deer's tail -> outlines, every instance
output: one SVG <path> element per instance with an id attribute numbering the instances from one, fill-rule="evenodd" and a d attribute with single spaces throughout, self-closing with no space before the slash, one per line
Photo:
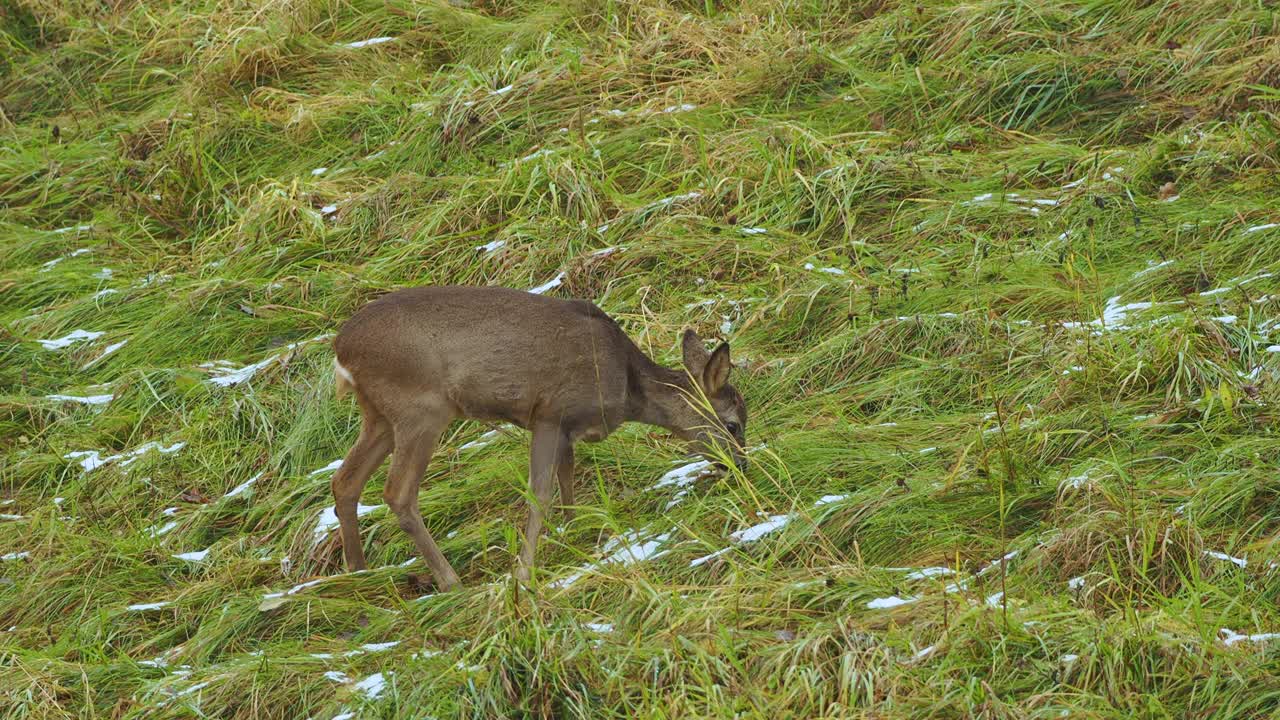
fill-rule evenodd
<path id="1" fill-rule="evenodd" d="M 353 376 L 335 357 L 334 361 L 335 391 L 336 397 L 340 400 L 355 389 L 355 384 Z"/>

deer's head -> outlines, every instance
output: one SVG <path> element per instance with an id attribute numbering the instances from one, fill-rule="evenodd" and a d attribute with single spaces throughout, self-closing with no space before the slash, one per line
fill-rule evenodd
<path id="1" fill-rule="evenodd" d="M 745 433 L 747 422 L 747 410 L 742 394 L 728 382 L 732 368 L 729 344 L 723 343 L 708 354 L 701 339 L 693 329 L 687 329 L 682 338 L 683 362 L 693 382 L 681 408 L 676 413 L 677 431 L 681 438 L 693 443 L 695 450 L 716 464 L 721 466 L 721 459 L 726 453 L 740 469 L 745 469 L 747 462 L 745 452 Z"/>

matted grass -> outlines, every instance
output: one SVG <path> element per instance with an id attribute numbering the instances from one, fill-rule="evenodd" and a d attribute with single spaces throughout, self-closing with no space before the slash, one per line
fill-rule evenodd
<path id="1" fill-rule="evenodd" d="M 976 2 L 287 0 L 89 2 L 13 0 L 0 14 L 0 718 L 671 717 L 1265 717 L 1280 709 L 1280 445 L 1275 440 L 1280 371 L 1279 16 L 1263 2 L 980 0 Z M 334 399 L 327 336 L 362 303 L 390 289 L 437 282 L 537 287 L 559 277 L 550 294 L 594 299 L 658 359 L 675 364 L 681 327 L 732 341 L 755 460 L 748 473 L 658 483 L 684 460 L 681 446 L 641 425 L 579 450 L 577 519 L 545 537 L 534 592 L 511 582 L 529 443 L 524 433 L 463 423 L 447 432 L 422 488 L 422 513 L 466 585 L 445 596 L 415 584 L 412 544 L 380 505 L 384 470 L 369 483 L 361 525 L 372 571 L 344 575 L 337 535 L 324 524 L 330 470 L 356 436 L 355 407 Z"/>

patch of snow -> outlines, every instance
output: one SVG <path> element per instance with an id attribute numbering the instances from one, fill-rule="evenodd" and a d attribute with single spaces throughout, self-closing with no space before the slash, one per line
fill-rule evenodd
<path id="1" fill-rule="evenodd" d="M 91 341 L 100 337 L 106 333 L 102 331 L 89 331 L 78 329 L 60 338 L 52 339 L 42 339 L 36 341 L 46 350 L 55 350 L 67 347 L 74 343 L 82 341 Z"/>
<path id="2" fill-rule="evenodd" d="M 1268 223 L 1247 228 L 1242 232 L 1246 234 L 1267 230 L 1274 228 L 1280 227 L 1280 223 Z"/>
<path id="3" fill-rule="evenodd" d="M 310 472 L 309 475 L 313 475 L 322 474 L 328 472 L 336 472 L 341 466 L 343 462 L 343 459 L 338 459 L 323 467 L 317 469 Z"/>
<path id="4" fill-rule="evenodd" d="M 1162 200 L 1161 202 L 1167 203 L 1171 203 L 1176 201 L 1180 199 L 1180 195 L 1176 194 Z"/>
<path id="5" fill-rule="evenodd" d="M 726 547 L 707 555 L 692 560 L 689 565 L 691 567 L 697 567 L 706 563 L 722 555 L 731 551 L 733 547 Z"/>
<path id="6" fill-rule="evenodd" d="M 1068 589 L 1075 591 L 1082 590 L 1086 582 L 1082 576 L 1077 576 L 1079 577 L 1071 578 L 1067 583 Z"/>
<path id="7" fill-rule="evenodd" d="M 1274 639 L 1280 639 L 1280 632 L 1245 634 L 1238 633 L 1227 628 L 1221 628 L 1219 632 L 1222 635 L 1221 640 L 1225 645 L 1230 646 L 1242 641 L 1255 642 L 1261 642 Z"/>
<path id="8" fill-rule="evenodd" d="M 31 555 L 29 551 L 23 551 L 19 552 L 10 552 L 0 556 L 0 561 L 13 561 L 27 558 Z"/>
<path id="9" fill-rule="evenodd" d="M 565 277 L 565 273 L 562 271 L 557 274 L 553 279 L 543 284 L 530 289 L 528 292 L 535 294 L 543 294 L 552 289 L 561 285 Z"/>
<path id="10" fill-rule="evenodd" d="M 355 684 L 353 689 L 362 693 L 371 699 L 375 699 L 383 693 L 386 688 L 386 679 L 383 673 L 376 673 L 363 679 Z M 386 675 L 393 675 L 389 671 Z"/>
<path id="11" fill-rule="evenodd" d="M 745 227 L 740 229 L 740 232 L 745 235 L 759 235 L 767 233 L 767 228 L 761 227 Z"/>
<path id="12" fill-rule="evenodd" d="M 187 444 L 183 441 L 167 447 L 155 442 L 148 442 L 129 452 L 102 457 L 98 451 L 75 451 L 65 454 L 63 459 L 78 460 L 84 472 L 89 472 L 110 462 L 117 461 L 120 467 L 126 467 L 134 462 L 143 455 L 154 450 L 164 454 L 172 454 L 182 449 Z"/>
<path id="13" fill-rule="evenodd" d="M 501 88 L 494 90 L 489 93 L 490 96 L 501 96 L 506 94 L 510 92 L 514 89 L 514 85 L 509 84 Z"/>
<path id="14" fill-rule="evenodd" d="M 126 607 L 126 611 L 140 612 L 161 609 L 172 605 L 171 601 L 158 601 L 158 602 L 135 604 Z M 145 661 L 138 664 L 155 663 L 159 661 Z"/>
<path id="15" fill-rule="evenodd" d="M 98 272 L 93 274 L 92 277 L 95 279 L 108 280 L 112 278 L 113 272 L 111 268 L 104 267 Z"/>
<path id="16" fill-rule="evenodd" d="M 1169 265 L 1173 264 L 1176 260 L 1170 259 L 1157 263 L 1148 260 L 1147 267 L 1133 274 L 1133 278 L 1138 278 L 1158 270 Z"/>
<path id="17" fill-rule="evenodd" d="M 641 211 L 668 207 L 679 202 L 697 199 L 703 196 L 701 191 L 693 191 L 676 195 L 661 199 L 642 208 Z"/>
<path id="18" fill-rule="evenodd" d="M 612 633 L 614 630 L 614 625 L 610 623 L 603 623 L 590 622 L 582 624 L 584 627 L 598 633 Z"/>
<path id="19" fill-rule="evenodd" d="M 459 451 L 482 447 L 491 443 L 501 435 L 501 431 L 497 429 L 485 432 L 475 440 L 468 442 L 459 447 Z"/>
<path id="20" fill-rule="evenodd" d="M 323 174 L 328 171 L 328 167 L 317 167 L 311 171 L 311 175 L 318 176 Z"/>
<path id="21" fill-rule="evenodd" d="M 1060 662 L 1065 664 L 1069 664 L 1073 662 L 1079 658 L 1079 656 L 1075 654 L 1065 654 L 1060 657 Z"/>
<path id="22" fill-rule="evenodd" d="M 753 526 L 730 533 L 730 540 L 741 543 L 750 543 L 787 525 L 793 517 L 787 513 L 782 515 L 771 515 L 764 521 Z"/>
<path id="23" fill-rule="evenodd" d="M 60 263 L 67 259 L 72 258 L 91 252 L 91 248 L 80 248 L 65 256 L 53 259 L 42 264 L 40 272 L 45 272 L 51 269 Z M 72 230 L 72 228 L 63 228 L 65 229 L 52 231 L 55 233 L 66 232 Z M 85 225 L 79 227 L 87 230 L 90 226 Z"/>
<path id="24" fill-rule="evenodd" d="M 1224 553 L 1215 551 L 1204 551 L 1204 554 L 1209 557 L 1219 560 L 1230 562 L 1242 568 L 1247 567 L 1247 560 L 1243 558 L 1234 557 Z"/>
<path id="25" fill-rule="evenodd" d="M 341 671 L 331 671 L 333 670 L 324 672 L 325 678 L 339 684 L 345 684 L 351 682 L 351 678 Z"/>
<path id="26" fill-rule="evenodd" d="M 914 653 L 913 658 L 917 660 L 925 658 L 929 655 L 935 650 L 936 646 L 934 645 L 930 645 Z"/>
<path id="27" fill-rule="evenodd" d="M 991 595 L 986 598 L 986 605 L 993 607 L 1000 607 L 1004 599 L 1004 592 L 998 592 L 992 595 Z"/>
<path id="28" fill-rule="evenodd" d="M 317 545 L 325 539 L 330 531 L 338 527 L 340 523 L 337 517 L 335 508 L 331 506 L 321 511 L 317 519 L 316 527 L 313 531 L 313 546 Z M 362 517 L 387 506 L 382 504 L 370 506 L 362 505 L 357 502 L 357 517 Z"/>
<path id="29" fill-rule="evenodd" d="M 569 587 L 583 577 L 586 573 L 609 564 L 619 564 L 623 567 L 664 556 L 668 551 L 659 549 L 670 537 L 670 532 L 662 533 L 643 540 L 640 531 L 629 531 L 618 536 L 611 537 L 606 543 L 603 550 L 606 554 L 601 560 L 585 567 L 581 570 L 550 584 L 552 588 L 562 588 Z"/>
<path id="30" fill-rule="evenodd" d="M 173 558 L 195 563 L 200 563 L 204 561 L 210 552 L 208 548 L 204 550 L 187 552 L 173 555 Z"/>
<path id="31" fill-rule="evenodd" d="M 320 210 L 321 215 L 326 216 L 336 213 L 338 207 L 334 204 L 330 204 L 323 206 Z"/>
<path id="32" fill-rule="evenodd" d="M 494 240 L 488 243 L 475 247 L 475 251 L 480 251 L 491 254 L 502 248 L 506 245 L 506 241 L 501 239 L 497 240 Z"/>
<path id="33" fill-rule="evenodd" d="M 1068 477 L 1063 481 L 1064 485 L 1067 485 L 1074 489 L 1079 489 L 1085 486 L 1090 479 L 1088 473 L 1083 473 L 1079 475 Z"/>
<path id="34" fill-rule="evenodd" d="M 108 345 L 101 354 L 81 367 L 82 370 L 86 369 L 95 364 L 116 351 L 128 343 L 128 339 Z"/>
<path id="35" fill-rule="evenodd" d="M 917 596 L 909 596 L 905 598 L 894 596 L 877 598 L 870 601 L 865 605 L 869 609 L 888 609 L 915 602 L 921 599 Z"/>
<path id="36" fill-rule="evenodd" d="M 345 44 L 345 47 L 355 49 L 381 44 L 394 41 L 395 37 L 381 36 L 358 41 L 350 42 Z"/>
<path id="37" fill-rule="evenodd" d="M 669 106 L 663 109 L 662 113 L 670 114 L 681 112 L 687 112 L 696 109 L 696 105 L 688 103 L 681 103 L 683 104 Z"/>
<path id="38" fill-rule="evenodd" d="M 818 507 L 842 501 L 848 498 L 850 495 L 825 495 L 815 501 L 814 506 Z"/>
<path id="39" fill-rule="evenodd" d="M 930 578 L 940 576 L 947 576 L 955 574 L 955 571 L 948 567 L 936 566 L 934 567 L 929 567 L 916 570 L 907 575 L 905 579 L 910 580 L 914 580 Z"/>
<path id="40" fill-rule="evenodd" d="M 144 532 L 150 537 L 156 538 L 164 535 L 176 528 L 178 523 L 175 521 L 170 521 L 158 527 L 154 526 L 147 528 Z"/>
<path id="41" fill-rule="evenodd" d="M 79 396 L 56 394 L 44 396 L 48 399 L 59 401 L 73 402 L 88 405 L 103 405 L 109 403 L 115 396 L 111 394 L 87 396 Z"/>
<path id="42" fill-rule="evenodd" d="M 600 249 L 591 252 L 589 256 L 596 257 L 603 257 L 608 256 L 623 249 L 623 246 L 612 246 Z"/>
<path id="43" fill-rule="evenodd" d="M 223 497 L 224 499 L 237 497 L 247 492 L 256 481 L 260 479 L 265 473 L 261 472 L 237 486 L 228 492 Z"/>

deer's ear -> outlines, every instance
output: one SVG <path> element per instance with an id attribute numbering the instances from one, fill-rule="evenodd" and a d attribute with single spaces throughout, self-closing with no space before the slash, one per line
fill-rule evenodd
<path id="1" fill-rule="evenodd" d="M 701 339 L 693 329 L 689 328 L 684 331 L 682 339 L 682 352 L 684 365 L 694 377 L 701 377 L 710 356 L 705 348 Z"/>
<path id="2" fill-rule="evenodd" d="M 730 349 L 728 343 L 722 343 L 711 354 L 702 372 L 702 381 L 704 390 L 708 395 L 712 395 L 720 391 L 728 381 L 731 369 Z"/>

